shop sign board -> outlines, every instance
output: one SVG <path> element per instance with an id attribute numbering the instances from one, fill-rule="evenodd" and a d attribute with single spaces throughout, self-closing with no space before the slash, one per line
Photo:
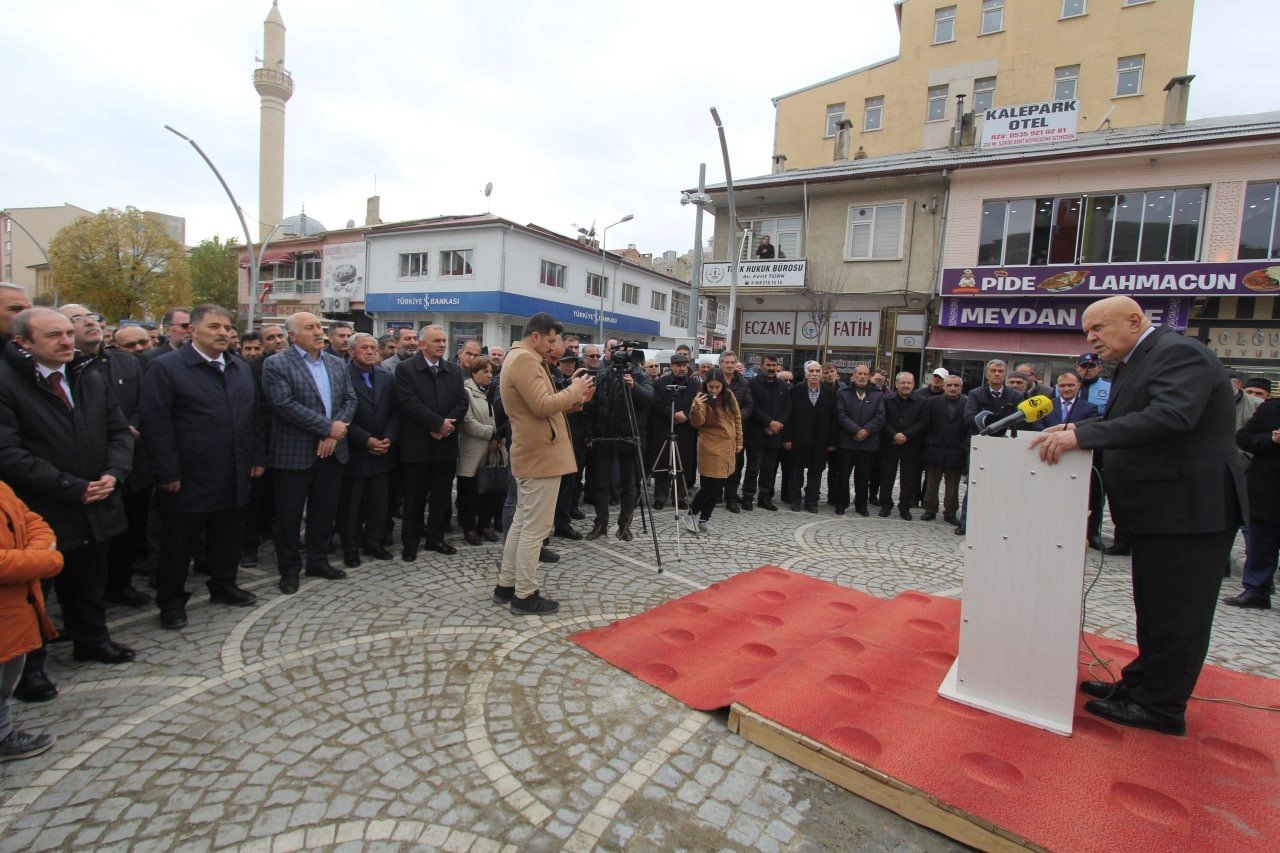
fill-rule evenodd
<path id="1" fill-rule="evenodd" d="M 943 271 L 941 289 L 942 296 L 970 296 L 1101 297 L 1117 295 L 1192 296 L 1228 295 L 1265 296 L 1280 294 L 1280 265 L 1263 261 L 1219 263 L 1090 264 L 1073 267 L 1053 266 L 1023 266 L 948 268 Z"/>
<path id="2" fill-rule="evenodd" d="M 1083 312 L 1094 300 L 1075 299 L 1027 298 L 1006 297 L 969 299 L 944 298 L 939 320 L 940 326 L 960 328 L 999 328 L 1080 331 Z M 1187 329 L 1189 300 L 1182 298 L 1155 299 L 1141 297 L 1138 302 L 1153 323 L 1170 326 L 1180 331 Z"/>

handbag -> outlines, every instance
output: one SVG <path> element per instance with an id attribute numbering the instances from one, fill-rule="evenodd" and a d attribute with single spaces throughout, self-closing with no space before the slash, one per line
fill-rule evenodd
<path id="1" fill-rule="evenodd" d="M 483 495 L 496 494 L 505 494 L 508 490 L 509 468 L 509 460 L 506 448 L 499 448 L 488 452 L 482 464 L 477 470 L 477 485 L 479 493 Z"/>

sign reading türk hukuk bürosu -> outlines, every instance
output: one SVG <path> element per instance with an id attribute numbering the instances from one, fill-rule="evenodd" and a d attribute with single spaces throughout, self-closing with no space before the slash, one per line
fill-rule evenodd
<path id="1" fill-rule="evenodd" d="M 983 150 L 1018 145 L 1071 141 L 1076 139 L 1079 116 L 1079 102 L 1075 99 L 1061 100 L 992 108 L 981 113 L 983 121 L 981 127 L 980 146 Z"/>
<path id="2" fill-rule="evenodd" d="M 945 296 L 1076 296 L 1155 295 L 1163 296 L 1232 295 L 1262 296 L 1280 294 L 1280 264 L 1263 260 L 1225 263 L 1189 263 L 1099 264 L 1073 267 L 1055 266 L 1025 266 L 949 268 L 943 270 L 941 293 Z"/>

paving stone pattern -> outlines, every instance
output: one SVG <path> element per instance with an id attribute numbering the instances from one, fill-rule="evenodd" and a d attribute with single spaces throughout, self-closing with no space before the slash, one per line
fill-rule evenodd
<path id="1" fill-rule="evenodd" d="M 242 570 L 242 583 L 262 597 L 248 610 L 208 605 L 198 594 L 189 609 L 190 626 L 178 633 L 159 630 L 156 611 L 111 610 L 113 636 L 138 650 L 138 660 L 124 668 L 72 663 L 68 645 L 54 645 L 47 665 L 62 694 L 49 705 L 14 705 L 18 726 L 57 734 L 56 749 L 36 759 L 0 765 L 0 849 L 293 850 L 322 847 L 338 849 L 545 850 L 565 849 L 950 850 L 957 846 L 727 733 L 725 715 L 695 712 L 567 642 L 568 634 L 643 611 L 766 562 L 886 597 L 908 590 L 960 595 L 964 544 L 948 524 L 836 515 L 825 505 L 819 514 L 757 511 L 735 515 L 717 509 L 709 535 L 682 538 L 678 562 L 670 510 L 657 516 L 666 573 L 656 574 L 650 541 L 554 542 L 564 560 L 542 569 L 543 590 L 564 603 L 552 619 L 517 617 L 489 602 L 500 546 L 461 547 L 458 556 L 423 555 L 417 563 L 367 562 L 342 582 L 304 578 L 298 595 L 279 595 L 269 557 L 261 570 Z M 1279 613 L 1222 608 L 1218 613 L 1210 659 L 1224 666 L 1280 678 Z M 1087 627 L 1114 638 L 1134 639 L 1127 558 L 1108 558 L 1088 601 Z M 1090 552 L 1090 577 L 1099 565 L 1097 552 Z"/>

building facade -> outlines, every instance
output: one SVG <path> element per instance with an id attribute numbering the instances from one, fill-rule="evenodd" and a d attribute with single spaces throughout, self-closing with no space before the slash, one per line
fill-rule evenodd
<path id="1" fill-rule="evenodd" d="M 52 279 L 48 272 L 45 254 L 50 240 L 60 230 L 84 216 L 93 216 L 94 212 L 69 204 L 59 206 L 12 208 L 0 212 L 0 280 L 11 282 L 22 286 L 32 298 L 52 298 Z"/>
<path id="2" fill-rule="evenodd" d="M 949 145 L 956 122 L 957 96 L 964 96 L 963 109 L 980 126 L 986 108 L 1068 99 L 1079 101 L 1081 129 L 1133 127 L 1160 123 L 1164 104 L 1161 89 L 1171 78 L 1186 75 L 1194 0 L 898 0 L 891 6 L 898 19 L 900 46 L 898 55 L 774 98 L 776 112 L 774 154 L 789 169 L 826 165 L 863 154 L 873 157 Z"/>

